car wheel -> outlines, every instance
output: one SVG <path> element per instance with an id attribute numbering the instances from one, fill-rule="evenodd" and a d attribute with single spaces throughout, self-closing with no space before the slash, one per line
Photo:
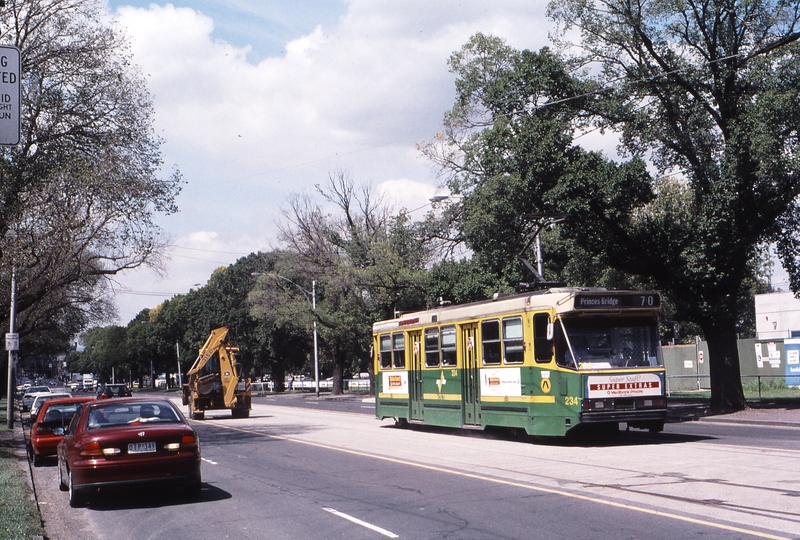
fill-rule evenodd
<path id="1" fill-rule="evenodd" d="M 35 452 L 33 452 L 33 463 L 34 467 L 39 467 L 42 465 L 43 461 L 43 457 L 39 455 L 35 454 Z"/>
<path id="2" fill-rule="evenodd" d="M 71 507 L 76 508 L 84 506 L 86 501 L 84 495 L 76 491 L 74 484 L 73 475 L 71 471 L 69 473 L 69 502 Z"/>
<path id="3" fill-rule="evenodd" d="M 59 487 L 60 491 L 66 491 L 70 488 L 64 480 L 62 470 L 59 462 L 58 467 L 58 477 Z"/>

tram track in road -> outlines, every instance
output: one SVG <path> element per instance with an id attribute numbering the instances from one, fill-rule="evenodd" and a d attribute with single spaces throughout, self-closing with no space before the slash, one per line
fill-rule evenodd
<path id="1" fill-rule="evenodd" d="M 587 488 L 604 489 L 610 489 L 631 494 L 657 498 L 689 504 L 730 510 L 742 514 L 746 514 L 773 519 L 781 519 L 790 521 L 797 524 L 797 529 L 800 530 L 800 512 L 782 511 L 778 509 L 766 509 L 730 503 L 717 499 L 701 499 L 683 496 L 664 494 L 655 494 L 650 491 L 638 490 L 629 486 L 598 485 L 586 484 Z M 749 489 L 763 489 L 758 486 L 734 486 L 729 483 L 710 480 L 689 480 L 688 484 L 694 483 L 715 484 L 723 488 L 742 487 Z M 800 491 L 773 490 L 768 488 L 763 488 L 769 491 L 792 497 L 800 497 Z M 675 484 L 687 484 L 682 481 Z"/>
<path id="2" fill-rule="evenodd" d="M 398 452 L 388 455 L 361 443 L 366 436 L 350 436 L 345 443 L 314 437 L 314 431 L 325 429 L 317 422 L 310 423 L 317 428 L 306 430 L 293 429 L 283 436 L 281 426 L 274 423 L 268 431 L 263 426 L 221 423 L 215 425 L 223 429 L 239 431 L 250 435 L 300 444 L 452 475 L 546 493 L 706 526 L 747 536 L 767 538 L 789 538 L 790 531 L 796 531 L 800 522 L 800 493 L 778 487 L 770 483 L 757 484 L 738 481 L 736 476 L 720 477 L 713 471 L 695 478 L 682 473 L 679 467 L 667 465 L 661 470 L 646 470 L 644 463 L 658 463 L 666 448 L 692 455 L 690 460 L 698 471 L 698 454 L 705 454 L 711 460 L 736 462 L 739 468 L 757 449 L 746 448 L 744 454 L 734 447 L 672 442 L 666 445 L 651 441 L 632 445 L 623 440 L 604 446 L 577 446 L 522 443 L 490 437 L 464 437 L 421 430 L 378 430 L 394 439 L 396 434 L 405 441 L 418 436 L 424 447 L 434 438 L 437 444 L 426 450 L 416 450 L 413 456 Z M 474 461 L 487 445 L 494 449 L 494 463 Z M 647 456 L 628 460 L 629 466 L 613 465 L 643 449 L 647 450 Z M 763 449 L 771 460 L 776 452 L 794 457 L 795 453 Z M 623 482 L 600 482 L 600 478 L 623 478 Z M 791 506 L 776 502 L 780 498 L 793 500 Z M 445 459 L 421 458 L 425 455 L 450 456 Z M 450 448 L 449 452 L 436 452 L 440 444 Z M 569 457 L 555 457 L 555 452 L 568 453 Z M 354 422 L 351 415 L 344 421 Z M 563 474 L 567 470 L 573 471 L 571 475 Z"/>
<path id="3" fill-rule="evenodd" d="M 789 534 L 800 526 L 800 492 L 786 488 L 790 478 L 777 482 L 767 477 L 779 469 L 774 462 L 793 463 L 800 450 L 714 442 L 717 436 L 680 433 L 621 432 L 617 438 L 609 441 L 572 442 L 561 438 L 543 443 L 529 438 L 517 439 L 498 433 L 415 426 L 410 429 L 396 429 L 384 423 L 376 432 L 376 420 L 360 414 L 256 404 L 250 421 L 231 421 L 226 417 L 205 425 L 241 430 L 250 435 L 304 444 L 456 475 L 477 472 L 469 477 L 567 496 L 580 496 L 597 503 L 615 502 L 626 508 L 644 512 L 649 509 L 676 519 L 698 519 L 704 523 L 732 524 L 750 536 L 762 536 L 760 529 Z M 438 439 L 445 450 L 430 452 L 434 459 L 388 452 L 362 443 L 372 438 L 375 433 L 396 435 L 405 442 L 389 446 L 403 447 L 408 441 Z M 346 431 L 356 430 L 341 441 L 318 435 L 339 422 Z M 479 466 L 458 456 L 486 452 L 479 448 L 491 444 L 495 459 L 478 461 Z M 725 471 L 718 473 L 712 469 L 720 464 L 731 464 Z M 658 471 L 648 466 L 659 463 Z M 749 476 L 741 471 L 751 468 Z M 673 456 L 687 456 L 682 461 Z"/>

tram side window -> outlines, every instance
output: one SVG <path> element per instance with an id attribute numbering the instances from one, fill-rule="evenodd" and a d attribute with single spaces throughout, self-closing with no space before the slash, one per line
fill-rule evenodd
<path id="1" fill-rule="evenodd" d="M 439 328 L 430 328 L 425 330 L 425 363 L 426 367 L 439 367 L 440 363 L 439 346 Z"/>
<path id="2" fill-rule="evenodd" d="M 500 320 L 493 320 L 491 321 L 483 321 L 481 324 L 481 330 L 483 361 L 484 365 L 489 365 L 500 364 L 501 359 Z"/>
<path id="3" fill-rule="evenodd" d="M 391 338 L 390 334 L 380 335 L 380 365 L 381 369 L 391 369 L 392 357 L 392 347 Z"/>
<path id="4" fill-rule="evenodd" d="M 503 319 L 503 346 L 505 363 L 522 363 L 524 360 L 524 351 L 523 328 L 522 319 L 518 317 Z"/>
<path id="5" fill-rule="evenodd" d="M 534 352 L 536 362 L 543 363 L 551 362 L 552 356 L 552 350 L 553 346 L 552 341 L 547 339 L 547 327 L 549 323 L 549 314 L 538 314 L 534 316 Z"/>
<path id="6" fill-rule="evenodd" d="M 456 366 L 456 333 L 455 326 L 450 326 L 441 328 L 441 357 L 443 366 Z"/>
<path id="7" fill-rule="evenodd" d="M 392 335 L 393 341 L 393 364 L 395 368 L 405 368 L 405 345 L 404 334 L 401 333 L 397 333 Z"/>

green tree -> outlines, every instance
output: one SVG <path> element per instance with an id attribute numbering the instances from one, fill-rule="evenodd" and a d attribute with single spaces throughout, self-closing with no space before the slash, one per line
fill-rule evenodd
<path id="1" fill-rule="evenodd" d="M 640 2 L 567 0 L 550 4 L 550 12 L 564 31 L 580 30 L 581 61 L 596 62 L 603 68 L 593 79 L 600 89 L 595 115 L 599 126 L 619 130 L 625 149 L 637 157 L 650 152 L 652 163 L 663 173 L 679 173 L 684 182 L 688 204 L 676 205 L 662 215 L 644 215 L 633 230 L 618 230 L 612 219 L 594 220 L 604 233 L 612 232 L 604 246 L 618 265 L 634 273 L 651 277 L 702 329 L 709 344 L 712 404 L 716 410 L 737 410 L 746 406 L 741 385 L 736 339 L 742 303 L 764 244 L 775 242 L 784 267 L 789 271 L 794 292 L 800 291 L 800 227 L 798 223 L 799 168 L 795 150 L 800 122 L 800 67 L 797 44 L 800 3 L 769 0 L 706 3 L 682 2 Z"/>
<path id="2" fill-rule="evenodd" d="M 75 364 L 68 366 L 71 372 L 90 373 L 95 375 L 100 382 L 111 381 L 112 375 L 124 378 L 128 373 L 125 347 L 126 335 L 126 328 L 118 326 L 107 326 L 94 328 L 84 333 L 81 337 L 85 347 L 83 352 L 79 355 Z"/>
<path id="3" fill-rule="evenodd" d="M 308 196 L 291 198 L 280 235 L 290 255 L 274 268 L 276 273 L 293 282 L 295 287 L 272 277 L 259 278 L 260 291 L 253 296 L 253 312 L 262 317 L 272 314 L 286 322 L 295 321 L 298 328 L 311 326 L 308 322 L 317 321 L 320 351 L 331 365 L 334 395 L 342 392 L 345 371 L 362 371 L 370 366 L 371 325 L 374 321 L 393 317 L 396 310 L 420 309 L 425 303 L 423 287 L 424 267 L 428 260 L 429 252 L 403 211 L 394 216 L 380 198 L 375 198 L 369 187 L 357 188 L 348 172 L 338 171 L 324 188 L 317 186 L 318 193 L 336 212 L 329 214 Z M 317 310 L 311 310 L 309 294 L 316 281 Z"/>
<path id="4" fill-rule="evenodd" d="M 723 8 L 681 12 L 683 4 L 640 4 L 641 12 L 632 12 L 631 4 L 568 2 L 551 7 L 563 25 L 583 28 L 588 57 L 603 68 L 596 77 L 582 80 L 567 75 L 568 66 L 546 48 L 538 53 L 510 50 L 500 39 L 477 35 L 451 58 L 451 67 L 458 76 L 456 105 L 446 118 L 446 132 L 424 150 L 447 171 L 450 188 L 465 195 L 459 233 L 491 272 L 510 281 L 515 277 L 514 257 L 530 235 L 519 215 L 535 212 L 564 212 L 571 216 L 551 237 L 559 251 L 559 274 L 591 277 L 612 286 L 627 284 L 659 288 L 668 294 L 679 318 L 699 325 L 709 343 L 712 380 L 712 406 L 719 411 L 744 408 L 735 336 L 747 324 L 745 313 L 761 265 L 760 253 L 766 243 L 776 240 L 785 258 L 798 235 L 792 224 L 798 190 L 792 147 L 797 127 L 797 75 L 792 32 L 773 26 L 762 35 Z M 619 164 L 574 145 L 571 133 L 592 126 L 619 129 L 632 160 Z M 680 170 L 681 178 L 650 177 L 642 158 L 646 149 L 652 151 L 653 163 L 664 172 Z M 768 8 L 783 9 L 779 4 L 746 4 L 754 21 L 769 27 Z M 731 23 L 696 41 L 716 16 Z"/>
<path id="5" fill-rule="evenodd" d="M 114 311 L 108 297 L 109 278 L 120 271 L 146 264 L 157 266 L 165 242 L 153 216 L 175 212 L 174 200 L 179 190 L 180 176 L 176 171 L 169 179 L 161 179 L 160 140 L 152 130 L 152 105 L 142 75 L 133 67 L 127 45 L 115 28 L 102 21 L 100 0 L 30 0 L 9 2 L 0 12 L 3 43 L 15 45 L 21 50 L 21 144 L 0 149 L 0 303 L 4 303 L 3 314 L 8 313 L 11 268 L 16 269 L 18 328 L 23 337 L 42 329 L 61 325 L 66 335 L 91 324 L 107 321 Z"/>

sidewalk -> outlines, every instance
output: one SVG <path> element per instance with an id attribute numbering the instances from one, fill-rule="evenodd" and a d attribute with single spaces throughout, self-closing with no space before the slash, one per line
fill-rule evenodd
<path id="1" fill-rule="evenodd" d="M 15 459 L 23 471 L 31 489 L 33 489 L 27 453 L 26 442 L 19 410 L 15 405 L 14 410 L 14 426 L 13 430 L 8 430 L 6 426 L 5 418 L 2 426 L 0 426 L 0 446 L 10 449 Z"/>
<path id="2" fill-rule="evenodd" d="M 794 402 L 783 402 L 779 403 L 765 402 L 758 402 L 750 403 L 749 408 L 744 410 L 733 413 L 716 415 L 709 412 L 708 402 L 673 402 L 668 405 L 668 422 L 698 421 L 732 423 L 761 425 L 765 425 L 800 428 L 800 403 Z"/>
<path id="3" fill-rule="evenodd" d="M 23 538 L 34 540 L 44 538 L 44 526 L 34 488 L 32 474 L 28 459 L 23 425 L 18 408 L 14 406 L 14 426 L 12 430 L 7 429 L 5 410 L 5 400 L 3 400 L 2 423 L 0 427 L 0 446 L 3 450 L 3 478 L 1 507 L 3 514 L 3 525 L 0 529 L 0 538 L 18 539 Z"/>

